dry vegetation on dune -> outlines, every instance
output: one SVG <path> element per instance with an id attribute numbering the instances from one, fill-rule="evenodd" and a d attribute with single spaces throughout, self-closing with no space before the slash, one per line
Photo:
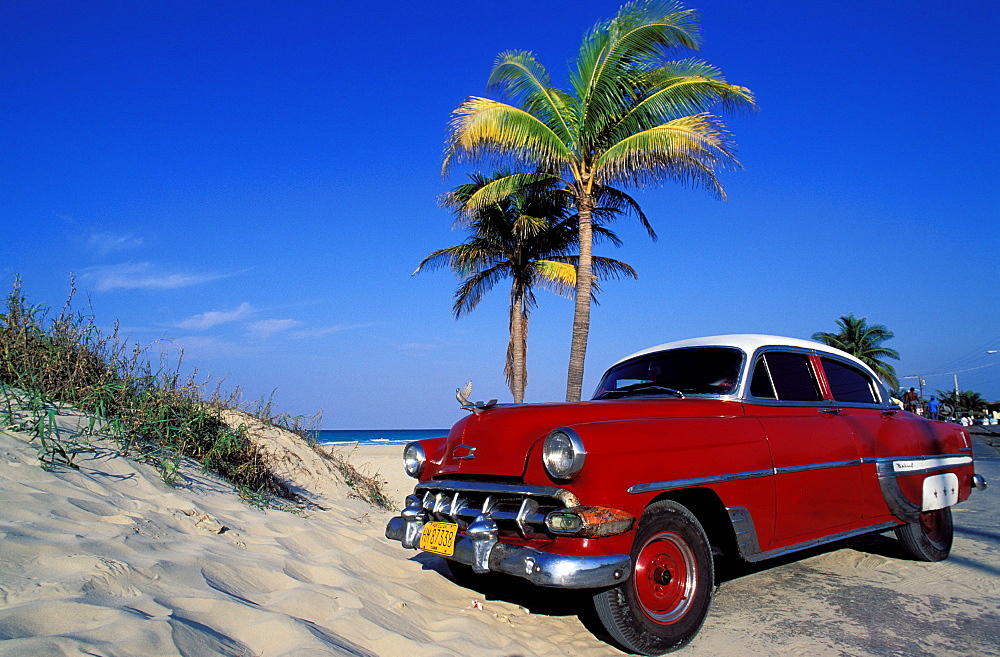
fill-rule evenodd
<path id="1" fill-rule="evenodd" d="M 113 438 L 121 454 L 156 466 L 165 483 L 175 482 L 180 459 L 188 457 L 232 483 L 241 496 L 253 504 L 294 508 L 309 505 L 305 490 L 297 489 L 276 473 L 289 448 L 271 446 L 269 450 L 261 443 L 261 433 L 272 428 L 290 432 L 303 444 L 315 449 L 301 418 L 273 413 L 270 401 L 244 404 L 239 390 L 223 398 L 218 387 L 207 398 L 204 394 L 207 385 L 196 380 L 197 373 L 182 377 L 180 361 L 170 366 L 161 358 L 158 367 L 149 361 L 148 348 L 127 345 L 115 330 L 103 336 L 92 315 L 72 309 L 75 290 L 72 286 L 66 303 L 54 317 L 50 308 L 29 304 L 22 292 L 21 280 L 16 278 L 0 314 L 0 429 L 11 428 L 31 435 L 42 467 L 75 467 L 78 455 L 90 449 L 89 439 L 98 431 Z M 363 475 L 346 458 L 319 451 L 357 495 L 380 507 L 388 504 L 378 475 Z M 62 406 L 71 406 L 88 414 L 91 419 L 72 433 L 60 429 L 56 419 Z"/>

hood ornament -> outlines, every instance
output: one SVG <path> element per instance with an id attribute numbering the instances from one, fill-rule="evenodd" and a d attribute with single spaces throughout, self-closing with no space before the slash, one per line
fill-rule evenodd
<path id="1" fill-rule="evenodd" d="M 456 397 L 460 405 L 463 409 L 471 411 L 477 414 L 494 406 L 498 403 L 498 399 L 493 399 L 487 402 L 480 401 L 472 402 L 469 399 L 472 393 L 472 382 L 471 380 L 462 388 L 456 388 Z"/>

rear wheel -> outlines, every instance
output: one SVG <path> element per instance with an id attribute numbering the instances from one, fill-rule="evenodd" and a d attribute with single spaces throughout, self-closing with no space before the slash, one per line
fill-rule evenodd
<path id="1" fill-rule="evenodd" d="M 708 539 L 699 521 L 687 508 L 672 501 L 662 501 L 649 506 L 642 516 L 632 550 L 632 576 L 620 586 L 599 592 L 594 599 L 597 613 L 608 632 L 626 649 L 643 655 L 658 655 L 678 649 L 690 642 L 700 628 L 708 612 L 714 581 L 713 563 Z"/>
<path id="2" fill-rule="evenodd" d="M 915 559 L 932 562 L 946 559 L 949 555 L 953 540 L 953 521 L 950 507 L 921 513 L 918 520 L 895 528 L 894 532 L 906 551 Z"/>

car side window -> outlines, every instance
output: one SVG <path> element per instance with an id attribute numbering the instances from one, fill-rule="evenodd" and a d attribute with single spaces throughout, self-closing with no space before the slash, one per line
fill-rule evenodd
<path id="1" fill-rule="evenodd" d="M 756 397 L 775 399 L 783 401 L 794 401 L 817 402 L 822 400 L 822 395 L 807 354 L 776 352 L 767 352 L 761 356 L 756 364 L 751 382 L 751 394 Z"/>
<path id="2" fill-rule="evenodd" d="M 878 404 L 875 385 L 867 374 L 856 368 L 832 359 L 822 358 L 823 367 L 834 398 L 838 402 Z"/>

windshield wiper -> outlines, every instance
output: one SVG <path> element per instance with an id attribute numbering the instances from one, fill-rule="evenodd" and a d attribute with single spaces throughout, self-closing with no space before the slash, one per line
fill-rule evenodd
<path id="1" fill-rule="evenodd" d="M 601 395 L 601 399 L 625 396 L 635 393 L 647 393 L 663 392 L 674 395 L 682 399 L 685 399 L 685 394 L 679 390 L 653 383 L 647 383 L 634 384 L 606 392 Z"/>

